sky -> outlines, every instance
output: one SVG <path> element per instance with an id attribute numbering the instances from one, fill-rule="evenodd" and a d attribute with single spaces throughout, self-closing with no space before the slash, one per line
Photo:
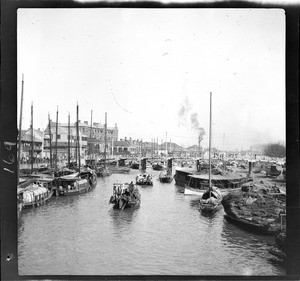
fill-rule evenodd
<path id="1" fill-rule="evenodd" d="M 29 128 L 31 120 L 31 104 L 33 104 L 33 127 L 43 129 L 48 125 L 48 113 L 55 122 L 57 107 L 59 112 L 58 122 L 67 123 L 69 111 L 71 116 L 71 122 L 76 122 L 76 105 L 79 104 L 79 120 L 90 122 L 93 110 L 93 122 L 105 123 L 105 111 L 109 128 L 117 124 L 119 131 L 119 138 L 129 137 L 150 141 L 154 138 L 160 142 L 171 141 L 186 147 L 198 143 L 198 135 L 202 136 L 201 146 L 207 147 L 209 136 L 210 94 L 212 92 L 212 146 L 220 149 L 231 150 L 249 149 L 251 145 L 273 142 L 285 142 L 285 15 L 283 9 L 140 9 L 110 8 L 88 9 L 28 9 L 18 9 L 17 43 L 18 53 L 18 119 L 19 121 L 22 77 L 24 73 L 24 88 L 22 129 Z"/>

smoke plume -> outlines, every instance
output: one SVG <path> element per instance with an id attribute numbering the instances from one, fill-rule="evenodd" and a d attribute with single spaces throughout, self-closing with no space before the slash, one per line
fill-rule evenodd
<path id="1" fill-rule="evenodd" d="M 199 134 L 198 139 L 198 145 L 200 145 L 200 143 L 203 139 L 205 132 L 204 128 L 200 127 L 200 123 L 198 117 L 198 113 L 191 113 L 192 105 L 190 102 L 188 97 L 186 97 L 181 104 L 178 112 L 179 122 L 179 126 L 182 125 L 185 127 L 189 127 L 191 125 L 192 130 L 196 131 Z M 189 121 L 188 119 L 189 116 Z"/>

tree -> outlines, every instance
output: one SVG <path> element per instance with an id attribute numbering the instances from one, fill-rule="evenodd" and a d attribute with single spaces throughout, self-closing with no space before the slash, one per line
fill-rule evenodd
<path id="1" fill-rule="evenodd" d="M 266 145 L 264 150 L 264 154 L 269 157 L 271 157 L 282 158 L 286 156 L 286 148 L 285 146 L 280 144 L 281 143 L 273 143 Z"/>

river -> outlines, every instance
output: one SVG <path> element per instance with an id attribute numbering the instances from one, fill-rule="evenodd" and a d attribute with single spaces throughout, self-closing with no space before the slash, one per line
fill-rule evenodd
<path id="1" fill-rule="evenodd" d="M 18 232 L 18 266 L 20 275 L 263 275 L 285 275 L 285 270 L 283 266 L 275 261 L 268 250 L 275 243 L 273 236 L 263 236 L 249 233 L 230 223 L 224 219 L 224 211 L 220 210 L 213 216 L 203 216 L 199 211 L 198 201 L 196 197 L 183 195 L 176 186 L 174 180 L 170 183 L 159 183 L 158 178 L 159 171 L 146 170 L 153 175 L 154 182 L 153 186 L 139 187 L 141 195 L 141 204 L 137 209 L 114 210 L 109 202 L 114 182 L 129 182 L 134 180 L 138 170 L 131 170 L 129 174 L 114 174 L 109 177 L 99 178 L 96 188 L 88 193 L 66 197 L 53 197 L 49 202 L 35 209 L 24 210 L 19 221 Z"/>

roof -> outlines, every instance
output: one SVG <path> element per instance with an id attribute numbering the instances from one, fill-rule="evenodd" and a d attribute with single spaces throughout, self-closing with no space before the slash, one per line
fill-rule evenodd
<path id="1" fill-rule="evenodd" d="M 68 134 L 68 130 L 67 129 L 60 126 L 60 123 L 58 123 L 58 134 Z M 56 123 L 52 122 L 51 123 L 51 133 L 52 135 L 55 134 L 56 130 Z M 44 134 L 50 135 L 49 134 L 49 124 L 48 124 L 44 132 Z"/>
<path id="2" fill-rule="evenodd" d="M 211 179 L 214 180 L 232 180 L 246 178 L 246 176 L 241 174 L 237 174 L 229 173 L 224 175 L 217 174 L 219 175 L 215 175 L 211 174 Z M 197 175 L 189 175 L 189 177 L 199 179 L 205 180 L 209 180 L 209 174 L 199 174 Z"/>
<path id="3" fill-rule="evenodd" d="M 114 141 L 113 145 L 115 146 L 119 146 L 128 147 L 130 146 L 130 143 L 127 141 L 122 141 L 124 140 L 120 141 Z"/>
<path id="4" fill-rule="evenodd" d="M 26 142 L 30 142 L 32 141 L 31 136 L 32 135 L 28 135 L 26 134 L 22 136 L 21 139 L 22 141 Z M 33 142 L 37 142 L 42 143 L 42 140 L 34 136 L 33 137 Z"/>

